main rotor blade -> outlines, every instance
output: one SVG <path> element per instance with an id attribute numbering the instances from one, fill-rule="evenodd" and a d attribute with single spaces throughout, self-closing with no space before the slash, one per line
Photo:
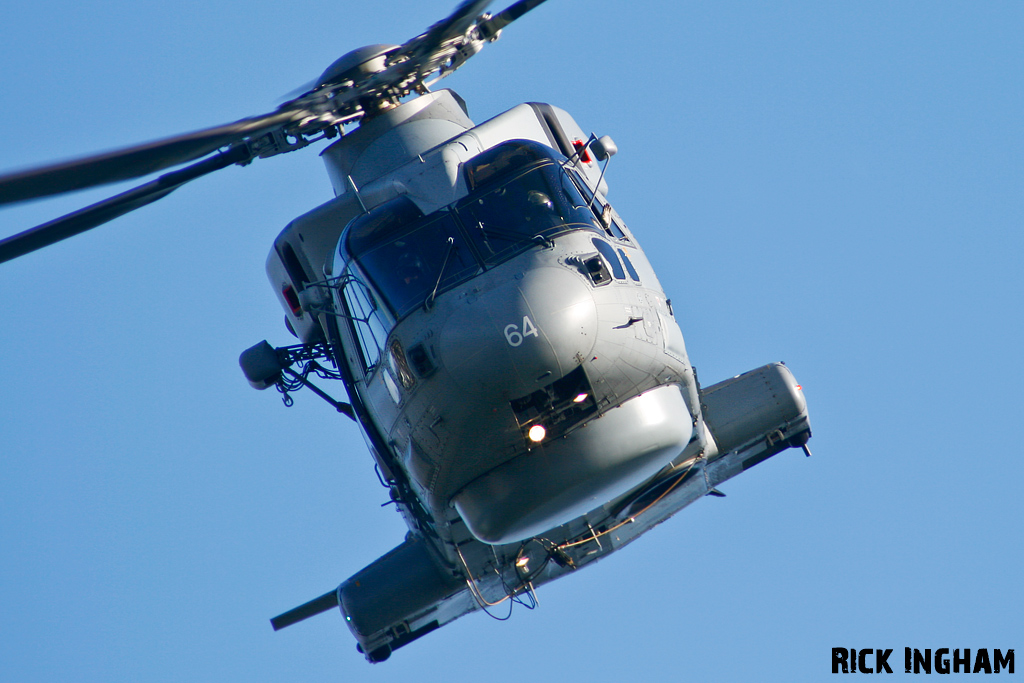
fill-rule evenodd
<path id="1" fill-rule="evenodd" d="M 485 22 L 487 32 L 491 34 L 495 33 L 536 7 L 546 1 L 544 0 L 520 0 Z"/>
<path id="2" fill-rule="evenodd" d="M 422 54 L 435 50 L 442 44 L 450 39 L 462 36 L 476 20 L 491 0 L 463 0 L 449 16 L 429 27 L 426 32 L 407 42 L 403 47 L 403 52 L 410 52 Z"/>
<path id="3" fill-rule="evenodd" d="M 436 73 L 435 81 L 454 71 L 479 49 L 485 41 L 493 41 L 500 30 L 545 0 L 520 0 L 491 18 L 482 13 L 491 0 L 463 0 L 450 15 L 398 48 L 387 50 L 386 64 L 382 70 L 367 69 L 365 77 L 346 78 L 304 94 L 281 105 L 276 111 L 227 124 L 89 157 L 0 176 L 0 205 L 58 194 L 139 177 L 191 162 L 230 145 L 230 150 L 63 217 L 0 241 L 0 262 L 17 257 L 102 224 L 163 197 L 187 181 L 234 163 L 245 163 L 258 156 L 269 156 L 307 146 L 317 132 L 331 138 L 328 129 L 361 120 L 371 102 L 382 105 L 428 87 L 427 77 Z M 273 132 L 274 140 L 260 139 Z"/>
<path id="4" fill-rule="evenodd" d="M 194 179 L 230 165 L 247 161 L 251 156 L 245 145 L 238 145 L 232 149 L 182 169 L 164 175 L 152 181 L 85 208 L 0 241 L 0 264 L 93 228 L 155 201 L 169 194 L 182 185 Z"/>
<path id="5" fill-rule="evenodd" d="M 339 606 L 337 590 L 334 590 L 289 611 L 271 619 L 271 623 L 275 631 L 279 630 L 288 626 Z"/>
<path id="6" fill-rule="evenodd" d="M 48 196 L 139 177 L 198 159 L 230 144 L 289 122 L 297 117 L 296 110 L 279 110 L 275 112 L 124 149 L 48 166 L 0 176 L 0 205 L 36 198 Z"/>
<path id="7" fill-rule="evenodd" d="M 360 113 L 359 99 L 365 97 L 403 96 L 428 74 L 440 69 L 444 76 L 447 63 L 451 72 L 468 57 L 455 58 L 476 24 L 489 37 L 545 0 L 521 0 L 489 19 L 481 21 L 481 14 L 491 0 L 463 0 L 449 16 L 431 26 L 423 33 L 407 42 L 389 58 L 389 67 L 353 87 L 344 85 L 313 97 L 308 93 L 287 102 L 274 112 L 215 127 L 88 157 L 0 176 L 0 205 L 59 194 L 143 176 L 199 159 L 221 148 L 297 121 L 312 112 L 306 107 L 311 106 L 318 112 L 330 97 L 329 109 L 337 116 L 335 122 Z"/>
<path id="8" fill-rule="evenodd" d="M 483 10 L 490 4 L 490 0 L 463 0 L 448 17 L 430 26 L 426 31 L 403 44 L 400 49 L 389 55 L 389 68 L 373 80 L 380 81 L 393 81 L 396 85 L 403 82 L 409 75 L 417 74 L 420 79 L 435 71 L 455 54 L 463 38 L 478 19 Z"/>

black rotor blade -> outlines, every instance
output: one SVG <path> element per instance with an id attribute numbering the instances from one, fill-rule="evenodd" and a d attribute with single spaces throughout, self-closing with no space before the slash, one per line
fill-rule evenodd
<path id="1" fill-rule="evenodd" d="M 0 205 L 25 200 L 59 194 L 143 176 L 198 159 L 244 138 L 279 126 L 297 117 L 295 110 L 280 110 L 272 113 L 124 149 L 53 165 L 0 176 Z"/>
<path id="2" fill-rule="evenodd" d="M 86 208 L 0 241 L 0 263 L 92 228 L 165 196 L 187 181 L 234 163 L 244 163 L 254 158 L 250 143 L 271 131 L 282 130 L 308 116 L 313 124 L 302 135 L 318 132 L 330 126 L 358 120 L 364 112 L 361 100 L 397 98 L 419 89 L 427 75 L 437 72 L 439 79 L 454 70 L 476 51 L 461 53 L 475 42 L 494 39 L 498 31 L 545 0 L 520 0 L 491 18 L 481 14 L 491 0 L 463 0 L 448 17 L 432 25 L 424 32 L 388 54 L 386 67 L 357 83 L 338 83 L 336 87 L 307 93 L 282 105 L 275 112 L 120 150 L 0 176 L 0 205 L 58 194 L 139 177 L 200 159 L 229 145 L 232 149 Z M 274 148 L 273 154 L 292 150 Z"/>
<path id="3" fill-rule="evenodd" d="M 546 0 L 520 0 L 493 17 L 485 23 L 487 31 L 492 34 L 508 25 L 528 12 L 544 2 Z"/>
<path id="4" fill-rule="evenodd" d="M 85 208 L 0 241 L 0 264 L 93 228 L 136 209 L 160 199 L 191 180 L 236 163 L 243 163 L 252 157 L 244 145 L 238 145 L 230 150 L 187 167 L 164 175 L 152 181 Z"/>
<path id="5" fill-rule="evenodd" d="M 339 606 L 337 590 L 334 590 L 289 611 L 271 619 L 271 623 L 275 631 Z"/>
<path id="6" fill-rule="evenodd" d="M 428 50 L 434 49 L 445 41 L 463 35 L 492 0 L 463 0 L 449 16 L 429 27 L 426 32 L 408 43 L 423 42 L 416 47 Z"/>
<path id="7" fill-rule="evenodd" d="M 432 63 L 437 59 L 442 47 L 448 42 L 465 34 L 491 0 L 465 0 L 446 18 L 432 25 L 422 34 L 406 42 L 390 59 L 394 60 L 399 54 L 407 59 L 400 66 L 399 72 L 429 71 L 433 68 Z"/>

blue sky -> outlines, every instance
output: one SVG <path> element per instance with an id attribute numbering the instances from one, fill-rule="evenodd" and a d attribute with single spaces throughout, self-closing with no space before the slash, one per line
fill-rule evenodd
<path id="1" fill-rule="evenodd" d="M 370 667 L 336 613 L 273 634 L 266 619 L 324 592 L 400 542 L 405 527 L 386 501 L 356 428 L 306 391 L 286 410 L 275 393 L 251 391 L 237 367 L 237 353 L 264 338 L 280 346 L 290 341 L 262 267 L 272 240 L 288 221 L 332 196 L 322 165 L 311 150 L 220 172 L 110 225 L 0 267 L 0 555 L 0 666 L 9 681 L 525 680 L 564 676 L 579 680 L 820 680 L 830 675 L 831 647 L 894 648 L 893 667 L 901 677 L 902 648 L 1024 648 L 1020 422 L 1024 184 L 1024 6 L 1017 2 L 670 2 L 626 3 L 549 0 L 449 79 L 479 122 L 523 101 L 546 101 L 569 110 L 586 130 L 613 135 L 621 151 L 608 170 L 611 198 L 647 250 L 674 305 L 703 384 L 784 359 L 805 387 L 814 433 L 811 459 L 789 450 L 722 486 L 727 498 L 701 500 L 614 557 L 539 591 L 540 607 L 503 622 L 472 614 Z M 405 41 L 451 10 L 454 3 L 146 2 L 75 3 L 42 0 L 6 8 L 0 30 L 2 171 L 104 150 L 261 114 L 348 50 L 369 43 Z M 118 191 L 111 188 L 0 210 L 0 234 L 9 235 Z"/>

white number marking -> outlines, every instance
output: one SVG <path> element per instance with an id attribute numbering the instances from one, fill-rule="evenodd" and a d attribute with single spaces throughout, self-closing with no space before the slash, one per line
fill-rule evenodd
<path id="1" fill-rule="evenodd" d="M 531 336 L 539 337 L 537 329 L 532 322 L 528 316 L 524 316 L 523 321 L 523 337 Z"/>
<path id="2" fill-rule="evenodd" d="M 522 332 L 520 332 L 519 325 L 515 324 L 507 324 L 504 329 L 504 334 L 509 345 L 513 347 L 519 347 L 527 336 L 539 337 L 539 333 L 537 328 L 528 316 L 524 316 L 522 323 Z"/>

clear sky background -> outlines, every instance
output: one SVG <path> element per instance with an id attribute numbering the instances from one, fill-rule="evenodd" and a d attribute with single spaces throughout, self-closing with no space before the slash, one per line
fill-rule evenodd
<path id="1" fill-rule="evenodd" d="M 110 225 L 0 267 L 0 680 L 13 682 L 266 681 L 825 680 L 833 646 L 894 648 L 890 663 L 901 678 L 903 648 L 1024 648 L 1022 453 L 1024 182 L 1024 4 L 1017 2 L 595 2 L 552 0 L 518 22 L 445 84 L 463 95 L 478 123 L 523 101 L 546 101 L 570 110 L 585 130 L 612 135 L 621 150 L 609 167 L 610 196 L 658 268 L 704 385 L 782 359 L 805 387 L 814 434 L 811 459 L 789 450 L 722 486 L 727 498 L 699 501 L 619 554 L 540 590 L 537 611 L 517 610 L 506 623 L 471 614 L 371 667 L 335 612 L 274 634 L 268 618 L 325 592 L 400 542 L 406 528 L 390 507 L 356 427 L 306 391 L 286 410 L 276 393 L 251 391 L 236 364 L 239 352 L 258 341 L 291 342 L 262 266 L 273 239 L 289 220 L 332 197 L 325 172 L 313 149 L 222 171 Z M 454 1 L 298 2 L 221 0 L 162 2 L 7 2 L 0 25 L 0 172 L 110 149 L 263 113 L 350 48 L 407 40 L 453 9 Z M 8 235 L 115 193 L 118 187 L 0 210 L 0 234 Z"/>

